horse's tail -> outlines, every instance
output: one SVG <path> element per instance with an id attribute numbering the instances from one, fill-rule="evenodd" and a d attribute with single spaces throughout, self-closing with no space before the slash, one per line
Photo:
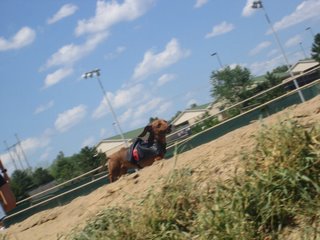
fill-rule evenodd
<path id="1" fill-rule="evenodd" d="M 110 158 L 111 157 L 109 157 L 105 154 L 106 155 L 105 158 L 102 159 L 100 163 L 101 169 L 100 167 L 99 172 L 102 172 L 108 170 L 108 162 Z"/>

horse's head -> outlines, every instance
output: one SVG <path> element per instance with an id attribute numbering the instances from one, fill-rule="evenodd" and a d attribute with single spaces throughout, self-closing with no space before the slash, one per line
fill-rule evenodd
<path id="1" fill-rule="evenodd" d="M 170 133 L 172 125 L 167 122 L 166 120 L 161 119 L 157 119 L 155 120 L 144 128 L 143 132 L 138 136 L 141 137 L 145 136 L 148 131 L 150 135 L 149 134 L 148 142 L 152 142 L 155 140 L 159 143 L 160 143 L 164 144 L 166 141 L 166 134 Z"/>

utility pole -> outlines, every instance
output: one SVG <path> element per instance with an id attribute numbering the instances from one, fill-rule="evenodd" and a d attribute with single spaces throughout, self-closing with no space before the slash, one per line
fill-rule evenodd
<path id="1" fill-rule="evenodd" d="M 18 168 L 15 160 L 12 154 L 9 146 L 7 142 L 8 141 L 4 141 L 4 144 L 6 148 L 7 152 L 8 152 L 12 162 L 13 162 L 13 163 L 15 170 L 18 170 Z"/>
<path id="2" fill-rule="evenodd" d="M 31 169 L 31 167 L 29 163 L 26 155 L 24 151 L 20 140 L 17 133 L 16 135 L 15 133 L 15 136 L 17 140 L 17 144 L 20 148 L 22 154 L 27 165 L 27 168 L 30 169 Z"/>

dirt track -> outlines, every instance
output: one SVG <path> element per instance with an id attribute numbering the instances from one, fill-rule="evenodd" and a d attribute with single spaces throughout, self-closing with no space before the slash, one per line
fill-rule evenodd
<path id="1" fill-rule="evenodd" d="M 98 189 L 87 196 L 79 197 L 66 205 L 38 213 L 19 223 L 11 226 L 6 231 L 8 239 L 23 240 L 31 240 L 43 239 L 47 240 L 64 239 L 68 239 L 69 234 L 83 227 L 88 219 L 93 217 L 106 207 L 127 205 L 126 206 L 134 207 L 147 194 L 149 189 L 155 189 L 163 183 L 164 179 L 174 168 L 174 159 L 158 162 L 152 166 L 146 168 L 137 173 L 125 176 L 115 183 L 104 186 Z M 209 179 L 213 180 L 218 179 L 226 179 L 234 173 L 236 168 L 241 171 L 240 151 L 250 151 L 254 145 L 254 140 L 252 137 L 260 127 L 261 122 L 254 122 L 254 123 L 231 132 L 215 140 L 186 152 L 179 155 L 177 159 L 176 168 L 180 168 L 187 167 L 195 170 L 194 180 L 199 182 L 200 185 Z M 263 120 L 265 124 L 273 124 L 280 120 L 289 118 L 293 118 L 306 123 L 320 122 L 320 96 L 317 97 L 307 102 L 289 108 Z"/>

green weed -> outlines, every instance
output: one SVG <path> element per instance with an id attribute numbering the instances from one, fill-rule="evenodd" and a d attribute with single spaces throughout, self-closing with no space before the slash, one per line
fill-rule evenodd
<path id="1" fill-rule="evenodd" d="M 245 170 L 241 176 L 236 176 L 229 182 L 208 182 L 200 184 L 193 180 L 193 172 L 189 169 L 173 170 L 159 193 L 151 192 L 140 206 L 135 209 L 117 208 L 107 210 L 89 223 L 82 232 L 72 236 L 75 240 L 94 239 L 132 239 L 136 240 L 157 239 L 181 239 L 214 240 L 283 239 L 283 229 L 300 227 L 301 233 L 301 239 L 319 239 L 320 179 L 320 127 L 304 127 L 293 121 L 284 121 L 272 127 L 265 126 L 256 136 L 257 143 L 254 151 L 243 155 Z"/>

